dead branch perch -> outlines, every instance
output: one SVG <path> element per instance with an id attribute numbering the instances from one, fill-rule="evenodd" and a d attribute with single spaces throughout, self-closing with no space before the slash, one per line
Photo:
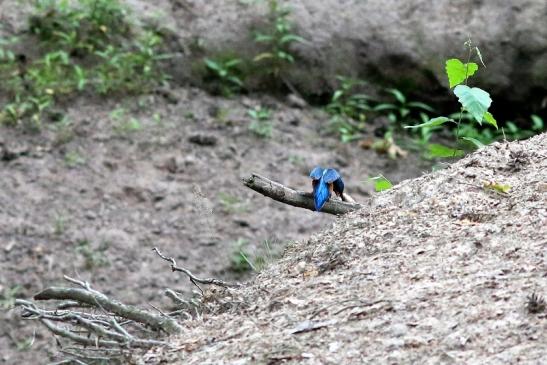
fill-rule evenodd
<path id="1" fill-rule="evenodd" d="M 299 191 L 289 188 L 279 183 L 257 174 L 253 173 L 250 177 L 243 179 L 244 185 L 274 200 L 290 205 L 310 210 L 315 210 L 314 202 L 312 194 L 307 192 Z M 320 212 L 337 215 L 341 215 L 359 209 L 363 206 L 356 203 L 351 203 L 338 200 L 330 199 L 324 206 Z"/>
<path id="2" fill-rule="evenodd" d="M 153 251 L 160 257 L 164 260 L 170 262 L 172 271 L 182 272 L 188 276 L 193 283 L 197 285 L 196 283 L 214 285 L 220 286 L 226 288 L 233 288 L 242 286 L 238 283 L 231 283 L 223 281 L 219 279 L 213 278 L 199 278 L 192 274 L 192 272 L 185 268 L 178 267 L 174 258 L 163 255 L 157 247 L 153 247 Z"/>
<path id="3" fill-rule="evenodd" d="M 85 304 L 111 312 L 121 317 L 145 324 L 157 330 L 162 330 L 170 334 L 181 333 L 182 327 L 173 319 L 155 315 L 133 306 L 127 305 L 112 299 L 101 293 L 88 287 L 90 285 L 71 278 L 66 279 L 72 282 L 76 282 L 87 288 L 74 288 L 52 287 L 47 288 L 34 296 L 34 300 L 70 300 Z"/>

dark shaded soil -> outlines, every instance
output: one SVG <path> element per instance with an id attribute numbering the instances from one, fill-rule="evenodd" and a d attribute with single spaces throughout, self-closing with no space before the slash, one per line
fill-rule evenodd
<path id="1" fill-rule="evenodd" d="M 178 89 L 167 93 L 115 101 L 79 100 L 68 106 L 67 119 L 71 123 L 63 128 L 47 125 L 39 136 L 14 129 L 0 127 L 0 294 L 19 286 L 16 297 L 28 298 L 44 287 L 61 282 L 63 273 L 90 281 L 98 289 L 118 299 L 146 307 L 148 303 L 161 307 L 166 305 L 162 290 L 167 286 L 189 292 L 193 288 L 184 277 L 172 273 L 167 265 L 152 254 L 151 248 L 156 245 L 198 275 L 245 280 L 251 273 L 237 273 L 233 260 L 241 248 L 252 258 L 274 256 L 287 242 L 305 238 L 329 226 L 334 217 L 290 207 L 265 198 L 243 187 L 240 179 L 254 171 L 293 187 L 304 189 L 310 184 L 306 174 L 316 164 L 338 167 L 346 180 L 347 191 L 359 201 L 365 199 L 371 190 L 364 182 L 368 177 L 381 173 L 396 182 L 430 168 L 414 156 L 394 161 L 353 145 L 341 144 L 334 136 L 323 133 L 329 117 L 317 109 L 297 109 L 268 98 L 227 99 L 210 96 L 196 89 Z M 15 310 L 1 312 L 0 361 L 7 364 L 44 362 L 56 351 L 55 342 L 43 329 L 21 321 Z M 248 109 L 259 105 L 272 108 L 273 137 L 262 140 L 249 131 Z M 18 351 L 33 334 L 36 330 L 34 343 L 30 349 Z M 267 239 L 273 253 L 265 249 Z"/>

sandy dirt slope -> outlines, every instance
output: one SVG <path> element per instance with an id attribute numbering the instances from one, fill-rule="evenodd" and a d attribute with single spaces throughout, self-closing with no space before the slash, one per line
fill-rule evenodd
<path id="1" fill-rule="evenodd" d="M 161 364 L 418 364 L 543 364 L 547 356 L 547 313 L 544 308 L 532 314 L 527 297 L 534 293 L 546 296 L 547 289 L 547 135 L 543 134 L 522 142 L 495 144 L 480 150 L 446 169 L 404 182 L 371 200 L 369 207 L 339 218 L 332 228 L 290 245 L 282 259 L 273 264 L 244 289 L 210 295 L 208 304 L 212 309 L 233 305 L 231 309 L 205 316 L 202 321 L 187 321 L 185 335 L 172 339 L 173 349 L 157 348 L 138 359 L 140 363 Z M 507 195 L 484 187 L 484 181 L 512 186 Z"/>

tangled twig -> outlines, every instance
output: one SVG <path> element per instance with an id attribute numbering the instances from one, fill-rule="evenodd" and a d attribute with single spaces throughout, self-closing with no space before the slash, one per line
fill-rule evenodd
<path id="1" fill-rule="evenodd" d="M 86 363 L 82 360 L 110 359 L 130 353 L 129 349 L 142 348 L 148 348 L 161 345 L 168 347 L 168 343 L 157 339 L 159 331 L 169 334 L 181 333 L 182 327 L 172 318 L 165 315 L 156 315 L 133 306 L 121 303 L 92 288 L 90 283 L 65 276 L 65 280 L 79 286 L 79 288 L 49 287 L 34 296 L 34 300 L 59 300 L 63 301 L 53 309 L 47 309 L 37 306 L 35 302 L 21 299 L 17 299 L 15 304 L 22 309 L 22 318 L 30 320 L 37 320 L 41 323 L 53 334 L 59 338 L 63 338 L 76 345 L 75 349 L 77 356 L 63 348 L 60 350 L 70 356 L 69 363 Z M 93 355 L 88 353 L 94 351 Z"/>
<path id="2" fill-rule="evenodd" d="M 200 278 L 196 276 L 189 270 L 185 268 L 177 266 L 175 259 L 172 257 L 168 257 L 161 253 L 161 251 L 156 247 L 154 247 L 153 250 L 156 254 L 164 260 L 170 262 L 172 271 L 182 272 L 188 276 L 191 282 L 199 288 L 198 284 L 213 285 L 220 286 L 226 288 L 234 288 L 242 286 L 240 283 L 230 283 L 219 279 L 213 278 Z"/>

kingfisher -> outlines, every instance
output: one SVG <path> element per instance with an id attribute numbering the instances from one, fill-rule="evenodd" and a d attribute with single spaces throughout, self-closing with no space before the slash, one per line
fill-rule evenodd
<path id="1" fill-rule="evenodd" d="M 347 195 L 343 194 L 344 188 L 344 183 L 338 171 L 332 168 L 322 169 L 324 168 L 318 166 L 313 169 L 310 174 L 310 178 L 312 178 L 313 193 L 315 208 L 316 211 L 320 211 L 331 196 L 332 192 L 334 191 L 336 195 L 340 197 L 343 201 L 347 201 Z"/>

